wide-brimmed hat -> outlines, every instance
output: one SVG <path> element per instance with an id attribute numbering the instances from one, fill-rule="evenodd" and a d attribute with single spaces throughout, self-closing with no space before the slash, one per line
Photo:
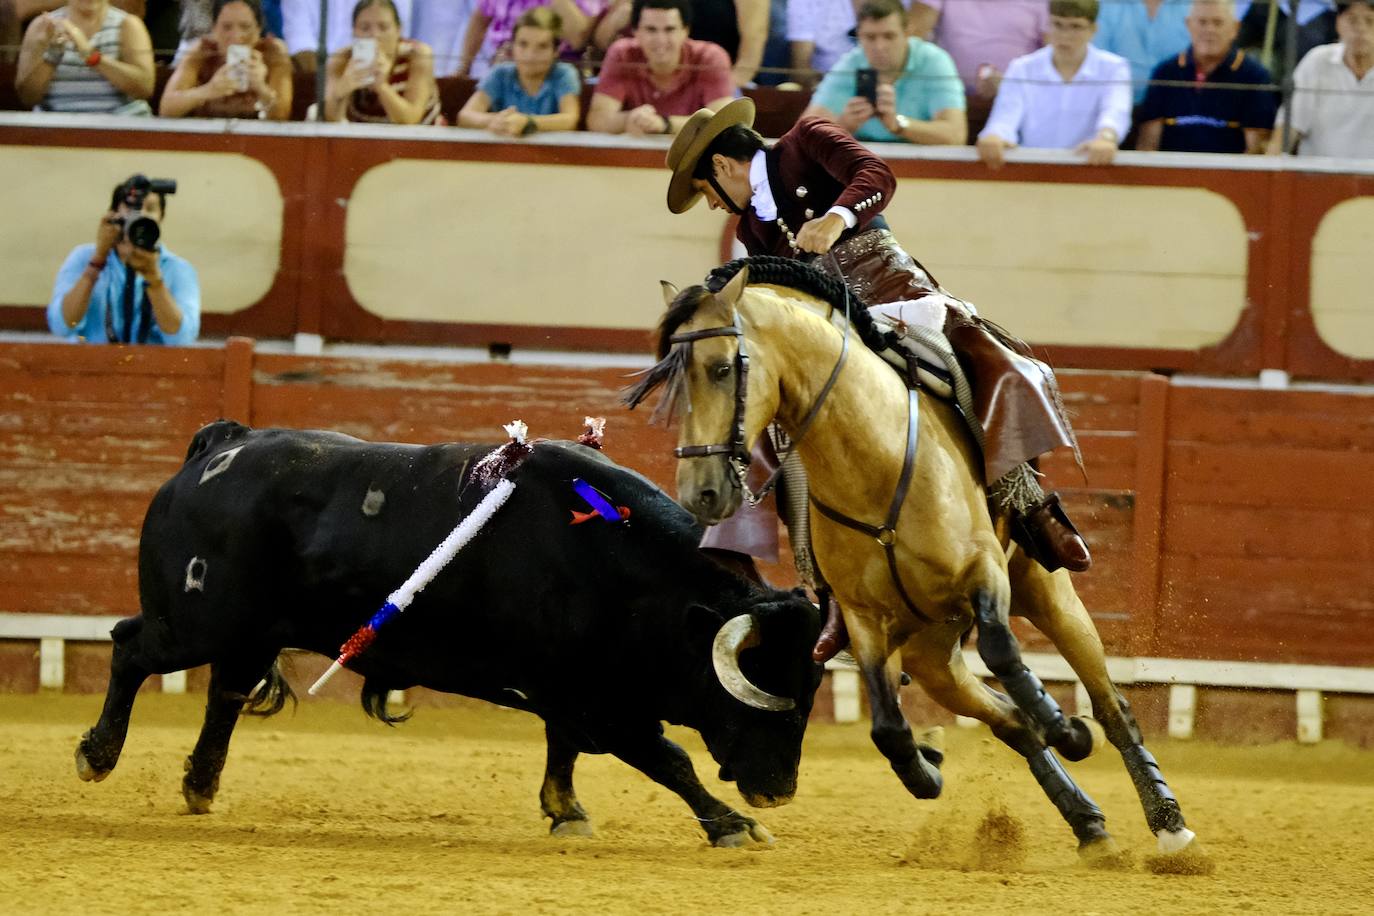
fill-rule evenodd
<path id="1" fill-rule="evenodd" d="M 716 111 L 706 108 L 700 109 L 692 115 L 677 134 L 667 154 L 666 163 L 672 174 L 667 194 L 667 206 L 672 213 L 682 213 L 691 208 L 702 195 L 692 184 L 693 174 L 701 157 L 713 141 L 725 130 L 736 125 L 752 126 L 755 115 L 755 105 L 750 98 L 737 98 Z"/>

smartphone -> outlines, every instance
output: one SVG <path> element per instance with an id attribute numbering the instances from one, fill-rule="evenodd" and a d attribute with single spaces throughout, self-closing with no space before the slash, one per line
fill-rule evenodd
<path id="1" fill-rule="evenodd" d="M 351 56 L 351 66 L 360 69 L 370 69 L 376 60 L 377 42 L 375 38 L 355 38 L 352 45 Z M 365 86 L 371 84 L 370 76 Z"/>
<path id="2" fill-rule="evenodd" d="M 861 68 L 856 71 L 856 85 L 855 96 L 867 99 L 872 104 L 876 106 L 876 101 L 878 81 L 878 74 L 875 68 Z"/>
<path id="3" fill-rule="evenodd" d="M 232 44 L 227 47 L 225 52 L 226 62 L 230 67 L 238 82 L 239 91 L 248 91 L 249 85 L 248 62 L 251 56 L 251 49 L 248 45 Z"/>

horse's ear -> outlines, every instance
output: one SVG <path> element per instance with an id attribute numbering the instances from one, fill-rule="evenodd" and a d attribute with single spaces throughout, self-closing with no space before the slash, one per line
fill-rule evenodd
<path id="1" fill-rule="evenodd" d="M 670 307 L 680 292 L 677 286 L 665 280 L 661 280 L 660 282 L 664 300 L 665 308 Z"/>
<path id="2" fill-rule="evenodd" d="M 741 268 L 720 292 L 716 294 L 716 300 L 728 308 L 734 308 L 748 283 L 749 268 L 746 266 Z"/>

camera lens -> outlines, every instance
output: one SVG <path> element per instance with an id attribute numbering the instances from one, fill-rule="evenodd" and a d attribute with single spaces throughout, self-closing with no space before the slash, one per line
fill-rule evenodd
<path id="1" fill-rule="evenodd" d="M 140 249 L 151 251 L 155 250 L 160 236 L 160 228 L 156 221 L 146 216 L 138 216 L 128 221 L 125 228 L 125 235 L 131 244 Z"/>

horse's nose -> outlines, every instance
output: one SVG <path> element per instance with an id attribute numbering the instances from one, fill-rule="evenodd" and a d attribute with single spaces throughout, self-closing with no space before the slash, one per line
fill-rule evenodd
<path id="1" fill-rule="evenodd" d="M 717 490 L 708 488 L 700 490 L 697 495 L 696 502 L 699 513 L 703 515 L 708 515 L 714 511 L 717 505 L 719 495 Z"/>

